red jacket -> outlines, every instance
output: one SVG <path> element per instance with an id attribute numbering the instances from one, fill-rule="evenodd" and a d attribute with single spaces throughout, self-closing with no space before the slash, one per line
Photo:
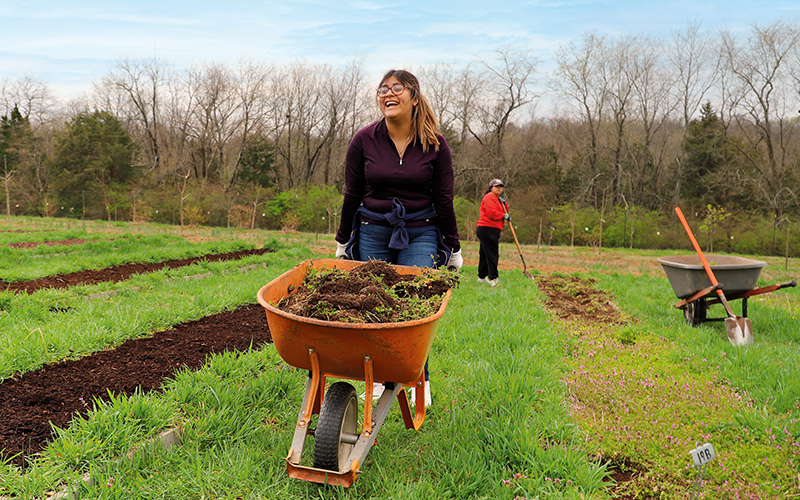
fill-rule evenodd
<path id="1" fill-rule="evenodd" d="M 493 227 L 502 230 L 504 226 L 504 217 L 505 211 L 497 196 L 490 192 L 483 197 L 480 207 L 480 214 L 477 222 L 477 226 L 488 227 Z M 505 208 L 507 211 L 508 207 L 506 202 Z"/>

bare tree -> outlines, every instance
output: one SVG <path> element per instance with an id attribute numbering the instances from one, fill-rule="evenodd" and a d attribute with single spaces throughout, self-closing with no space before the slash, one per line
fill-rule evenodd
<path id="1" fill-rule="evenodd" d="M 481 64 L 487 72 L 484 82 L 485 88 L 482 97 L 476 104 L 482 129 L 476 132 L 468 122 L 466 126 L 474 138 L 482 145 L 495 161 L 497 171 L 501 173 L 505 163 L 503 145 L 513 113 L 539 96 L 531 94 L 530 86 L 538 61 L 532 58 L 528 52 L 517 51 L 508 46 L 497 51 L 498 58 L 495 64 L 482 59 Z"/>
<path id="2" fill-rule="evenodd" d="M 159 168 L 152 173 L 152 181 L 157 184 L 166 183 L 171 185 L 174 175 L 182 175 L 182 169 L 191 162 L 191 129 L 195 95 L 191 91 L 191 80 L 188 72 L 169 79 L 165 89 L 162 108 L 163 114 L 161 121 L 164 125 L 165 133 L 161 143 Z"/>
<path id="3" fill-rule="evenodd" d="M 155 57 L 148 59 L 134 60 L 126 58 L 117 61 L 111 72 L 102 78 L 95 86 L 96 96 L 108 111 L 117 110 L 116 114 L 128 124 L 129 129 L 134 137 L 139 136 L 138 142 L 144 146 L 143 150 L 150 170 L 158 169 L 161 160 L 160 154 L 162 135 L 161 124 L 162 112 L 161 108 L 162 92 L 171 74 L 167 64 L 162 60 Z"/>
<path id="4" fill-rule="evenodd" d="M 180 234 L 183 235 L 185 215 L 185 201 L 190 195 L 187 190 L 188 181 L 191 175 L 191 169 L 187 166 L 181 169 L 183 170 L 178 174 L 182 179 L 179 183 L 178 189 L 179 193 L 179 204 L 180 226 Z"/>
<path id="5" fill-rule="evenodd" d="M 637 37 L 624 37 L 608 46 L 608 58 L 605 65 L 606 71 L 602 72 L 604 83 L 607 90 L 609 112 L 612 123 L 613 138 L 610 145 L 611 153 L 609 169 L 609 180 L 610 194 L 603 193 L 603 206 L 608 196 L 612 205 L 616 205 L 620 197 L 620 179 L 622 175 L 622 169 L 621 165 L 623 152 L 627 139 L 626 135 L 629 122 L 629 118 L 633 118 L 634 109 L 633 96 L 635 86 L 641 75 L 639 67 L 634 63 L 638 42 Z"/>
<path id="6" fill-rule="evenodd" d="M 477 119 L 477 109 L 476 104 L 482 97 L 486 89 L 485 80 L 487 71 L 477 72 L 473 63 L 458 68 L 453 62 L 442 62 L 423 68 L 418 74 L 425 93 L 439 119 L 441 129 L 447 140 L 451 150 L 457 193 L 468 193 L 472 196 L 478 196 L 485 183 L 487 174 L 486 151 L 474 142 L 470 130 L 481 130 L 481 125 Z"/>
<path id="7" fill-rule="evenodd" d="M 224 180 L 228 160 L 225 147 L 236 133 L 239 125 L 236 119 L 240 103 L 236 96 L 237 82 L 229 67 L 216 63 L 209 63 L 199 67 L 190 69 L 187 75 L 188 90 L 192 97 L 193 105 L 189 108 L 190 114 L 188 133 L 191 143 L 193 177 L 200 180 L 210 179 L 216 182 Z"/>
<path id="8" fill-rule="evenodd" d="M 269 125 L 268 121 L 271 103 L 269 94 L 270 78 L 275 70 L 270 66 L 266 66 L 250 61 L 242 60 L 239 65 L 238 83 L 236 90 L 240 105 L 238 117 L 239 123 L 235 150 L 230 153 L 231 158 L 235 155 L 235 159 L 232 163 L 228 188 L 230 188 L 239 171 L 242 152 L 246 147 L 252 137 L 267 135 Z"/>
<path id="9" fill-rule="evenodd" d="M 457 82 L 459 74 L 455 67 L 454 63 L 440 62 L 431 66 L 423 68 L 418 75 L 421 82 L 424 86 L 423 90 L 439 120 L 441 129 L 446 136 L 456 137 L 458 122 L 458 101 L 461 94 L 457 90 Z"/>
<path id="10" fill-rule="evenodd" d="M 634 204 L 655 208 L 655 202 L 665 176 L 667 154 L 670 136 L 669 124 L 671 115 L 675 106 L 671 98 L 671 94 L 675 80 L 664 67 L 663 44 L 649 37 L 640 37 L 631 55 L 632 73 L 637 76 L 632 81 L 636 128 L 640 130 L 639 137 L 640 146 L 629 148 L 624 175 L 628 178 L 630 198 Z"/>
<path id="11" fill-rule="evenodd" d="M 12 181 L 13 174 L 15 173 L 15 170 L 9 170 L 8 167 L 6 155 L 4 155 L 4 174 L 0 178 L 4 184 L 6 203 L 6 209 L 7 217 L 11 217 L 11 204 L 10 185 Z"/>
<path id="12" fill-rule="evenodd" d="M 343 69 L 335 69 L 328 65 L 312 65 L 297 61 L 279 73 L 273 93 L 275 105 L 271 110 L 275 129 L 273 140 L 282 173 L 279 183 L 281 189 L 301 186 L 314 181 L 334 180 L 331 163 L 341 164 L 344 157 L 344 148 L 357 125 L 361 123 L 361 111 L 364 107 L 358 96 L 363 94 L 363 69 L 360 61 L 354 61 Z"/>
<path id="13" fill-rule="evenodd" d="M 681 114 L 684 135 L 682 142 L 682 148 L 685 141 L 689 123 L 716 83 L 719 76 L 720 61 L 715 40 L 709 32 L 701 32 L 699 23 L 690 23 L 680 30 L 674 32 L 672 38 L 671 45 L 667 51 L 667 57 L 670 67 L 669 72 L 675 75 L 674 96 L 677 107 Z M 683 174 L 683 167 L 685 160 L 685 149 L 677 159 L 677 167 L 676 182 L 673 194 L 673 204 L 678 204 L 682 190 Z"/>
<path id="14" fill-rule="evenodd" d="M 341 70 L 332 72 L 330 85 L 324 86 L 327 118 L 327 127 L 322 131 L 323 149 L 321 158 L 323 174 L 321 180 L 326 184 L 343 182 L 344 172 L 343 166 L 346 149 L 350 139 L 359 127 L 366 112 L 367 101 L 360 97 L 368 93 L 365 86 L 365 75 L 362 61 L 357 59 L 352 61 Z"/>
<path id="15" fill-rule="evenodd" d="M 597 189 L 592 185 L 599 176 L 599 165 L 601 149 L 600 134 L 607 110 L 609 97 L 605 74 L 607 70 L 606 41 L 604 37 L 591 32 L 584 34 L 581 46 L 570 44 L 559 49 L 556 54 L 557 66 L 550 86 L 560 95 L 567 98 L 574 107 L 584 126 L 588 142 L 584 156 L 588 172 L 582 179 L 584 183 L 591 183 L 575 191 L 586 193 L 592 200 Z"/>
<path id="16" fill-rule="evenodd" d="M 25 75 L 17 81 L 4 81 L 0 87 L 0 97 L 2 101 L 2 105 L 5 110 L 4 114 L 8 114 L 16 106 L 24 118 L 30 121 L 34 131 L 46 123 L 55 104 L 55 99 L 49 87 L 46 83 L 34 78 L 29 75 Z"/>
<path id="17" fill-rule="evenodd" d="M 795 159 L 798 155 L 796 116 L 797 98 L 792 87 L 791 73 L 788 66 L 800 46 L 800 29 L 780 21 L 767 26 L 753 25 L 751 37 L 741 46 L 730 33 L 723 33 L 723 52 L 728 69 L 742 87 L 743 91 L 737 114 L 733 117 L 745 142 L 741 150 L 755 174 L 749 178 L 773 213 L 775 222 L 780 221 L 788 202 L 796 200 L 796 194 L 788 179 L 792 174 Z"/>

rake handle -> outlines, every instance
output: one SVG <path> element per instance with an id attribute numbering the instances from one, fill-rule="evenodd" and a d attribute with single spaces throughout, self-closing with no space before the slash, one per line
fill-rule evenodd
<path id="1" fill-rule="evenodd" d="M 509 226 L 517 248 L 524 266 L 525 267 L 524 257 L 522 255 L 521 248 L 517 238 L 513 226 L 509 218 Z M 502 206 L 505 214 L 507 215 L 509 214 L 507 204 L 501 201 L 501 206 Z"/>

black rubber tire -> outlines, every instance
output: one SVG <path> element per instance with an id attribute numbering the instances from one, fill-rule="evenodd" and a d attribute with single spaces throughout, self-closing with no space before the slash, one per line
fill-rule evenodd
<path id="1" fill-rule="evenodd" d="M 686 305 L 684 309 L 684 315 L 688 324 L 692 326 L 696 326 L 702 323 L 706 318 L 707 305 L 704 299 L 698 299 Z"/>
<path id="2" fill-rule="evenodd" d="M 329 387 L 322 405 L 315 434 L 314 457 L 314 467 L 339 472 L 345 470 L 349 465 L 346 461 L 355 445 L 342 442 L 342 433 L 356 434 L 358 422 L 358 402 L 355 388 L 347 382 L 336 382 Z"/>
<path id="3" fill-rule="evenodd" d="M 698 324 L 695 317 L 695 302 L 691 302 L 686 304 L 686 305 L 683 309 L 685 321 L 691 326 L 695 326 Z"/>

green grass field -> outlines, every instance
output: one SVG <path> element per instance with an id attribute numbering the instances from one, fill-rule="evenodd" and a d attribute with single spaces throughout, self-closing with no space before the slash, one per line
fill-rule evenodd
<path id="1" fill-rule="evenodd" d="M 79 498 L 160 499 L 454 498 L 533 499 L 690 498 L 697 473 L 689 453 L 698 443 L 712 442 L 718 457 L 705 468 L 700 498 L 787 498 L 800 494 L 797 483 L 800 418 L 797 348 L 799 295 L 796 287 L 751 299 L 749 307 L 757 341 L 751 347 L 731 347 L 719 322 L 690 328 L 672 305 L 677 301 L 653 254 L 643 251 L 523 247 L 529 270 L 542 275 L 560 274 L 597 278 L 596 287 L 609 292 L 629 320 L 618 326 L 556 320 L 543 306 L 544 300 L 534 282 L 523 276 L 515 246 L 502 246 L 501 286 L 492 288 L 476 282 L 477 245 L 466 242 L 464 277 L 439 325 L 430 360 L 434 404 L 419 432 L 406 430 L 396 406 L 385 423 L 356 483 L 350 488 L 324 487 L 287 478 L 285 463 L 307 373 L 287 366 L 270 345 L 258 351 L 215 356 L 201 371 L 180 373 L 162 392 L 115 398 L 71 425 L 24 472 L 7 463 L 0 465 L 0 495 L 40 499 L 65 484 L 82 484 Z M 217 241 L 275 245 L 277 252 L 249 261 L 214 264 L 141 276 L 126 282 L 0 298 L 0 375 L 4 377 L 68 357 L 89 353 L 185 321 L 254 302 L 257 288 L 307 258 L 332 255 L 335 247 L 330 236 L 192 228 L 183 239 L 202 245 Z M 174 238 L 177 227 L 73 222 L 20 219 L 5 227 L 83 231 L 103 239 L 140 236 Z M 128 450 L 175 425 L 184 429 L 183 443 L 168 452 L 159 450 L 125 459 Z M 770 258 L 760 285 L 798 277 L 798 264 Z M 632 480 L 615 486 L 607 475 L 613 472 L 633 472 Z M 69 315 L 54 316 L 46 311 L 53 304 L 72 308 Z M 245 272 L 228 272 L 256 261 L 269 263 Z M 100 300 L 86 297 L 112 288 L 116 292 Z M 78 480 L 85 472 L 91 474 L 91 485 Z M 190 281 L 180 277 L 203 273 L 205 277 Z"/>

